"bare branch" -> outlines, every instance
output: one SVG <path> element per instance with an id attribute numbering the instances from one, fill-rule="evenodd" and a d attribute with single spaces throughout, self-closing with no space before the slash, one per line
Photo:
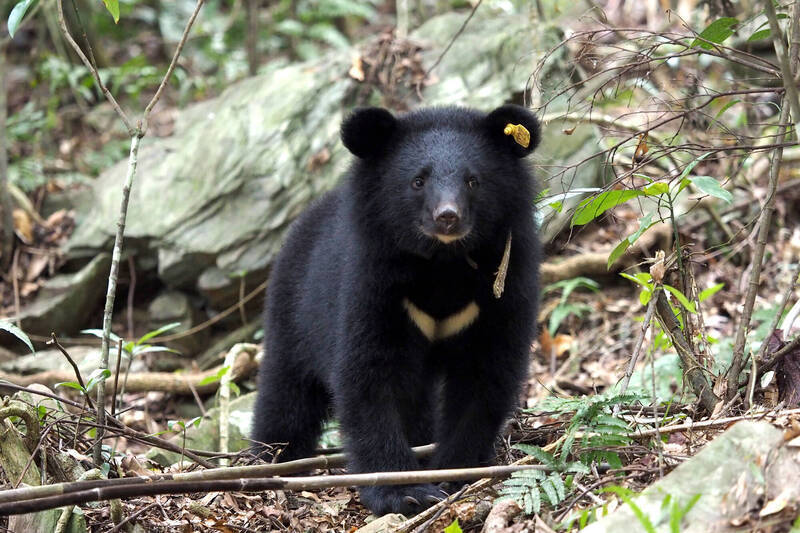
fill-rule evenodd
<path id="1" fill-rule="evenodd" d="M 59 24 L 65 38 L 87 68 L 91 73 L 97 86 L 105 97 L 111 104 L 123 122 L 130 136 L 134 136 L 136 131 L 128 117 L 109 90 L 103 83 L 96 68 L 89 60 L 75 41 L 68 30 L 63 12 L 62 0 L 56 0 Z"/>
<path id="2" fill-rule="evenodd" d="M 152 109 L 159 100 L 164 89 L 169 80 L 188 37 L 190 31 L 205 0 L 197 0 L 195 8 L 186 26 L 174 53 L 169 66 L 155 94 L 146 107 L 139 125 L 142 132 L 146 131 L 148 118 Z"/>
<path id="3" fill-rule="evenodd" d="M 265 477 L 196 481 L 153 481 L 146 478 L 135 478 L 138 482 L 122 485 L 114 484 L 107 480 L 95 488 L 51 496 L 0 504 L 0 516 L 22 514 L 60 507 L 113 499 L 166 494 L 180 494 L 206 492 L 235 491 L 258 492 L 268 490 L 311 490 L 337 487 L 360 486 L 396 485 L 472 480 L 484 478 L 504 478 L 517 471 L 528 470 L 553 471 L 550 467 L 542 465 L 519 465 L 438 470 L 431 470 L 297 477 Z"/>
<path id="4" fill-rule="evenodd" d="M 796 126 L 800 123 L 800 99 L 794 78 L 789 51 L 783 33 L 780 28 L 772 0 L 764 0 L 764 10 L 769 22 L 770 30 L 775 51 L 779 59 L 783 84 L 786 90 L 788 101 L 791 111 L 793 122 Z M 794 5 L 792 11 L 792 25 L 796 32 L 798 15 L 800 16 L 796 5 Z M 792 37 L 797 38 L 797 34 Z"/>
<path id="5" fill-rule="evenodd" d="M 656 300 L 656 314 L 664 330 L 670 337 L 681 361 L 683 372 L 690 384 L 693 392 L 697 395 L 704 410 L 710 415 L 720 400 L 714 393 L 703 368 L 697 360 L 684 336 L 680 326 L 662 290 L 658 294 L 653 296 Z"/>

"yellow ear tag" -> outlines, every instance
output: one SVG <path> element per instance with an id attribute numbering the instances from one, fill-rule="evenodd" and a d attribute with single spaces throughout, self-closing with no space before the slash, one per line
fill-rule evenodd
<path id="1" fill-rule="evenodd" d="M 505 126 L 504 131 L 504 135 L 512 135 L 515 141 L 524 148 L 528 148 L 530 144 L 530 133 L 525 127 L 520 124 L 512 124 L 510 123 Z"/>

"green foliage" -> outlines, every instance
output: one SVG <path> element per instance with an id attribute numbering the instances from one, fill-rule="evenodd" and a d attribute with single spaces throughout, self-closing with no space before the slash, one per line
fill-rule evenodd
<path id="1" fill-rule="evenodd" d="M 540 513 L 543 495 L 545 502 L 553 508 L 564 500 L 571 489 L 572 473 L 586 473 L 590 471 L 587 466 L 579 462 L 567 463 L 563 461 L 563 457 L 558 459 L 538 446 L 519 444 L 514 447 L 536 458 L 542 464 L 554 470 L 550 473 L 540 470 L 525 470 L 512 473 L 511 477 L 503 482 L 498 501 L 509 500 L 515 500 L 526 514 Z"/>
<path id="2" fill-rule="evenodd" d="M 29 8 L 32 6 L 35 0 L 22 0 L 15 5 L 10 14 L 7 23 L 9 35 L 13 38 L 17 30 Z"/>
<path id="3" fill-rule="evenodd" d="M 620 273 L 621 276 L 639 285 L 642 289 L 639 296 L 640 303 L 644 306 L 647 305 L 657 289 L 656 284 L 652 279 L 649 273 L 643 272 L 634 274 Z M 687 298 L 679 289 L 667 284 L 660 284 L 666 290 L 689 312 L 693 314 L 698 312 L 694 303 Z M 712 292 L 705 294 L 706 298 L 721 288 L 718 284 L 712 288 Z M 670 304 L 676 315 L 679 315 L 678 310 Z"/>
<path id="4" fill-rule="evenodd" d="M 275 16 L 274 32 L 289 39 L 288 44 L 301 59 L 308 59 L 318 56 L 321 52 L 318 44 L 323 44 L 338 48 L 344 48 L 350 45 L 348 37 L 340 30 L 337 21 L 352 19 L 357 20 L 369 20 L 375 17 L 377 0 L 302 0 L 295 2 L 291 0 L 282 0 Z"/>
<path id="5" fill-rule="evenodd" d="M 525 470 L 512 473 L 511 477 L 503 483 L 498 501 L 512 499 L 516 501 L 526 514 L 540 513 L 543 495 L 546 503 L 552 506 L 556 506 L 566 498 L 567 492 L 564 482 L 559 473 L 555 472 L 549 474 L 539 470 Z"/>
<path id="6" fill-rule="evenodd" d="M 30 142 L 34 140 L 39 131 L 47 125 L 47 122 L 44 111 L 38 109 L 34 106 L 33 102 L 29 101 L 21 108 L 16 112 L 7 117 L 6 124 L 6 133 L 11 142 Z"/>
<path id="7" fill-rule="evenodd" d="M 613 264 L 631 245 L 635 243 L 642 234 L 654 224 L 658 219 L 654 220 L 654 213 L 650 213 L 639 219 L 640 226 L 638 230 L 621 241 L 612 251 L 608 258 L 607 269 L 610 269 Z"/>
<path id="8" fill-rule="evenodd" d="M 771 29 L 768 27 L 769 23 L 765 18 L 763 9 L 760 12 L 744 21 L 740 23 L 738 19 L 731 17 L 722 17 L 713 21 L 690 43 L 689 47 L 698 47 L 708 50 L 712 50 L 715 44 L 721 44 L 734 34 L 741 30 L 753 32 L 745 39 L 749 42 L 765 39 L 771 37 Z M 786 4 L 786 7 L 777 2 L 773 2 L 776 11 L 785 9 L 791 4 Z M 776 17 L 778 20 L 790 18 L 787 13 L 777 12 Z M 756 21 L 758 19 L 762 19 L 761 24 L 754 28 L 749 23 Z"/>
<path id="9" fill-rule="evenodd" d="M 549 196 L 549 189 L 542 190 L 537 196 L 534 202 L 536 209 L 535 214 L 537 226 L 541 226 L 546 217 L 552 213 L 560 213 L 563 208 L 563 202 L 571 198 L 588 194 L 593 194 L 603 189 L 594 187 L 590 188 L 578 188 Z"/>
<path id="10" fill-rule="evenodd" d="M 135 341 L 131 341 L 124 343 L 122 347 L 125 352 L 131 356 L 141 355 L 146 353 L 161 352 L 179 353 L 176 350 L 161 346 L 157 346 L 146 344 L 146 341 L 170 330 L 177 328 L 181 323 L 174 322 L 163 326 L 155 330 L 150 331 Z M 80 331 L 81 333 L 90 334 L 102 339 L 103 333 L 103 329 L 88 329 Z M 110 342 L 117 344 L 122 338 L 110 331 Z"/>
<path id="11" fill-rule="evenodd" d="M 670 522 L 670 529 L 671 533 L 679 533 L 682 520 L 696 504 L 700 500 L 701 494 L 694 495 L 685 506 L 681 506 L 679 501 L 667 493 L 662 503 L 662 508 L 667 508 L 669 512 Z"/>
<path id="12" fill-rule="evenodd" d="M 542 464 L 554 470 L 549 473 L 539 470 L 526 470 L 513 473 L 510 479 L 505 481 L 500 491 L 500 499 L 514 499 L 527 514 L 539 513 L 543 501 L 553 507 L 564 500 L 572 487 L 572 474 L 590 472 L 590 464 L 595 461 L 606 461 L 614 468 L 622 467 L 622 463 L 618 454 L 609 448 L 630 444 L 628 423 L 612 415 L 613 406 L 642 400 L 643 396 L 633 393 L 564 399 L 552 397 L 546 399 L 536 407 L 536 411 L 548 411 L 573 415 L 559 446 L 552 454 L 537 446 L 519 444 L 514 447 L 536 458 Z M 570 456 L 578 457 L 578 461 L 567 461 Z M 578 439 L 578 433 L 584 434 Z"/>
<path id="13" fill-rule="evenodd" d="M 104 5 L 108 11 L 112 16 L 114 20 L 115 24 L 119 22 L 120 14 L 119 0 L 103 0 Z"/>
<path id="14" fill-rule="evenodd" d="M 88 395 L 97 384 L 107 379 L 111 376 L 110 370 L 97 368 L 91 373 L 84 387 L 77 382 L 62 382 L 55 384 L 55 387 L 65 387 L 72 388 L 80 392 L 84 395 Z"/>
<path id="15" fill-rule="evenodd" d="M 323 430 L 319 440 L 320 447 L 325 449 L 341 447 L 343 443 L 339 423 L 336 419 L 332 418 L 326 421 L 323 426 Z"/>
<path id="16" fill-rule="evenodd" d="M 714 295 L 717 292 L 722 289 L 726 285 L 722 282 L 702 290 L 698 296 L 698 301 L 702 302 Z"/>
<path id="17" fill-rule="evenodd" d="M 615 190 L 603 192 L 596 196 L 586 199 L 579 204 L 572 218 L 571 226 L 583 225 L 593 220 L 609 209 L 624 203 L 633 198 L 645 195 L 645 191 L 633 189 L 626 189 L 624 190 Z"/>
<path id="18" fill-rule="evenodd" d="M 203 417 L 195 417 L 191 419 L 186 421 L 180 420 L 168 420 L 167 425 L 168 429 L 177 433 L 183 433 L 190 427 L 199 427 Z"/>
<path id="19" fill-rule="evenodd" d="M 219 371 L 215 375 L 209 376 L 201 380 L 198 385 L 202 386 L 220 381 L 224 375 L 228 373 L 232 368 L 228 365 L 221 367 Z"/>
<path id="20" fill-rule="evenodd" d="M 459 524 L 458 519 L 455 519 L 451 524 L 444 529 L 444 533 L 462 533 L 462 530 Z"/>
<path id="21" fill-rule="evenodd" d="M 592 279 L 584 277 L 577 277 L 550 284 L 544 287 L 543 291 L 545 294 L 557 290 L 561 290 L 561 298 L 559 303 L 550 315 L 548 330 L 551 335 L 555 334 L 561 322 L 567 317 L 573 314 L 580 317 L 585 312 L 591 310 L 590 305 L 579 303 L 569 303 L 568 299 L 571 293 L 576 289 L 581 287 L 589 289 L 596 292 L 600 289 L 600 285 Z"/>
<path id="22" fill-rule="evenodd" d="M 566 429 L 561 445 L 557 449 L 561 461 L 565 464 L 566 458 L 571 454 L 576 456 L 585 466 L 593 461 L 606 461 L 614 468 L 622 467 L 621 459 L 617 453 L 607 448 L 629 445 L 631 441 L 629 435 L 630 429 L 625 421 L 612 415 L 613 406 L 641 401 L 645 396 L 635 393 L 624 394 L 603 394 L 594 396 L 577 398 L 563 398 L 549 397 L 535 407 L 537 411 L 553 411 L 557 413 L 573 413 L 572 418 Z M 582 433 L 576 450 L 574 450 L 579 433 Z"/>
<path id="23" fill-rule="evenodd" d="M 27 345 L 31 352 L 35 353 L 33 346 L 28 336 L 19 328 L 15 325 L 8 321 L 0 320 L 0 329 L 9 333 Z"/>
<path id="24" fill-rule="evenodd" d="M 800 515 L 798 515 L 798 516 L 792 524 L 792 529 L 791 527 L 790 533 L 800 533 Z"/>
<path id="25" fill-rule="evenodd" d="M 678 186 L 672 186 L 668 183 L 662 182 L 654 182 L 649 176 L 642 174 L 635 174 L 636 177 L 646 179 L 649 184 L 637 189 L 618 191 L 609 191 L 591 199 L 585 200 L 578 208 L 573 217 L 573 226 L 577 223 L 587 223 L 609 209 L 638 196 L 645 196 L 659 199 L 659 206 L 663 202 L 669 209 L 670 216 L 674 216 L 673 205 L 678 195 L 688 186 L 692 185 L 705 194 L 719 198 L 728 203 L 732 201 L 732 194 L 723 188 L 719 181 L 709 176 L 691 176 L 690 174 L 697 165 L 711 153 L 707 152 L 688 163 L 674 182 Z M 662 218 L 654 210 L 640 217 L 638 230 L 620 241 L 609 255 L 606 268 L 610 269 L 614 262 L 651 227 Z M 642 299 L 645 305 L 646 300 Z"/>
<path id="26" fill-rule="evenodd" d="M 723 188 L 722 187 L 718 180 L 710 176 L 697 176 L 690 179 L 691 183 L 704 193 L 722 200 L 729 204 L 733 202 L 733 197 L 731 193 Z"/>
<path id="27" fill-rule="evenodd" d="M 736 18 L 730 17 L 723 17 L 713 21 L 712 23 L 708 25 L 690 45 L 692 47 L 698 46 L 704 49 L 711 50 L 714 46 L 710 43 L 721 44 L 734 33 L 734 28 L 739 22 Z"/>
<path id="28" fill-rule="evenodd" d="M 656 533 L 656 531 L 651 520 L 644 513 L 633 500 L 634 493 L 627 488 L 616 486 L 611 486 L 603 488 L 602 492 L 610 492 L 615 494 L 629 506 L 634 515 L 647 533 Z"/>
<path id="29" fill-rule="evenodd" d="M 231 370 L 231 366 L 228 365 L 221 367 L 215 375 L 209 376 L 200 381 L 199 384 L 201 386 L 221 381 L 222 377 L 229 373 Z M 234 395 L 238 397 L 241 393 L 240 389 L 236 383 L 230 380 L 227 385 Z"/>

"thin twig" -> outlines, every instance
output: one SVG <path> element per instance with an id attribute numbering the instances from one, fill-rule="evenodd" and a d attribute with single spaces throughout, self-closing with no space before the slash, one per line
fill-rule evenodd
<path id="1" fill-rule="evenodd" d="M 633 354 L 632 354 L 620 387 L 620 394 L 625 394 L 641 351 L 644 339 L 648 330 L 654 313 L 657 299 L 656 296 L 657 291 L 660 291 L 660 286 L 657 286 L 651 296 L 636 344 Z M 619 415 L 620 406 L 618 403 L 614 408 L 614 416 Z"/>
<path id="2" fill-rule="evenodd" d="M 733 398 L 738 391 L 739 380 L 742 369 L 745 345 L 755 301 L 760 283 L 761 269 L 773 212 L 775 208 L 776 193 L 783 148 L 776 148 L 773 153 L 769 173 L 769 180 L 767 196 L 759 218 L 759 229 L 758 236 L 752 259 L 752 267 L 748 280 L 748 286 L 742 312 L 736 333 L 731 364 L 727 372 L 727 399 Z M 781 125 L 778 139 L 780 143 L 784 142 L 788 128 L 782 125 L 788 121 L 789 108 L 785 103 L 784 97 L 779 121 Z"/>
<path id="3" fill-rule="evenodd" d="M 688 431 L 721 427 L 726 427 L 731 424 L 743 420 L 758 420 L 770 416 L 779 416 L 784 417 L 797 414 L 800 414 L 800 408 L 784 410 L 739 416 L 720 418 L 696 422 L 690 422 L 668 426 L 664 426 L 655 429 L 639 430 L 633 433 L 629 433 L 629 437 L 637 439 L 646 438 L 651 438 L 660 434 L 666 434 L 684 431 Z"/>
<path id="4" fill-rule="evenodd" d="M 175 444 L 159 437 L 132 429 L 116 418 L 108 417 L 109 424 L 105 427 L 111 429 L 128 438 L 133 439 L 157 448 L 177 453 L 181 453 L 181 448 Z M 0 380 L 0 390 L 9 390 L 26 392 L 30 394 L 51 398 L 79 410 L 82 414 L 86 406 L 78 402 L 44 391 L 20 386 L 5 380 Z M 186 456 L 206 468 L 214 468 L 216 465 L 204 459 L 199 454 L 211 457 L 217 455 L 213 452 L 186 449 Z M 0 502 L 6 493 L 0 490 Z M 98 424 L 87 424 L 96 428 Z"/>
<path id="5" fill-rule="evenodd" d="M 117 102 L 113 95 L 103 83 L 97 70 L 83 52 L 79 45 L 75 41 L 68 30 L 63 12 L 62 0 L 56 0 L 57 11 L 59 24 L 65 38 L 87 68 L 91 73 L 97 86 L 105 97 L 110 103 L 124 124 L 130 136 L 134 136 L 137 133 L 127 115 Z"/>
<path id="6" fill-rule="evenodd" d="M 155 502 L 148 505 L 142 507 L 133 513 L 129 515 L 118 524 L 115 525 L 112 529 L 110 533 L 115 533 L 123 530 L 123 527 L 154 507 L 158 505 L 158 502 Z"/>
<path id="7" fill-rule="evenodd" d="M 138 150 L 142 137 L 135 133 L 131 138 L 130 151 L 125 181 L 123 185 L 121 203 L 112 253 L 112 257 L 103 316 L 103 334 L 101 344 L 101 356 L 100 369 L 108 369 L 110 336 L 113 311 L 116 292 L 117 279 L 122 251 L 122 245 L 126 221 L 128 203 L 138 161 Z M 104 380 L 100 380 L 97 391 L 98 416 L 97 420 L 99 425 L 96 442 L 93 451 L 93 458 L 97 465 L 102 464 L 101 446 L 105 422 L 105 391 Z"/>
<path id="8" fill-rule="evenodd" d="M 792 61 L 790 52 L 787 48 L 785 38 L 778 21 L 772 0 L 764 0 L 764 12 L 768 20 L 774 48 L 779 60 L 782 78 L 793 120 L 796 130 L 800 125 L 800 99 L 796 85 L 791 63 L 797 60 Z M 792 35 L 792 39 L 796 39 L 800 36 L 796 35 L 797 21 L 799 14 L 796 4 L 792 10 L 792 26 L 796 33 Z"/>
<path id="9" fill-rule="evenodd" d="M 469 15 L 462 24 L 460 28 L 452 38 L 446 47 L 433 64 L 425 73 L 422 79 L 427 79 L 430 74 L 439 64 L 455 42 L 465 29 L 479 7 L 483 0 L 478 0 L 476 4 L 473 7 Z"/>
<path id="10" fill-rule="evenodd" d="M 142 135 L 146 132 L 149 115 L 152 109 L 159 100 L 165 87 L 169 80 L 188 37 L 190 31 L 205 0 L 197 0 L 195 8 L 189 19 L 171 60 L 170 64 L 155 94 L 145 108 L 140 124 L 139 124 Z"/>
<path id="11" fill-rule="evenodd" d="M 797 336 L 772 355 L 770 359 L 764 362 L 759 369 L 759 377 L 770 370 L 772 370 L 787 354 L 797 349 L 800 344 L 800 335 Z"/>
<path id="12" fill-rule="evenodd" d="M 13 207 L 10 195 L 7 172 L 8 166 L 7 143 L 7 132 L 6 128 L 7 116 L 6 91 L 5 83 L 6 73 L 5 59 L 6 51 L 5 43 L 0 43 L 0 211 L 2 211 L 2 244 L 0 248 L 0 270 L 5 271 L 11 264 L 13 257 L 14 236 Z"/>
<path id="13" fill-rule="evenodd" d="M 129 254 L 128 256 L 129 284 L 127 296 L 127 304 L 126 308 L 128 332 L 128 338 L 134 339 L 135 335 L 134 320 L 133 313 L 134 315 L 134 301 L 136 285 L 136 273 L 134 256 Z"/>
<path id="14" fill-rule="evenodd" d="M 705 370 L 700 364 L 692 352 L 691 346 L 684 337 L 681 328 L 663 291 L 659 291 L 656 297 L 656 315 L 664 330 L 669 336 L 681 362 L 684 374 L 689 381 L 693 391 L 697 396 L 706 412 L 710 414 L 714 412 L 714 408 L 720 400 L 714 392 L 705 374 Z"/>
<path id="15" fill-rule="evenodd" d="M 139 483 L 120 485 L 104 480 L 96 488 L 57 495 L 23 500 L 0 504 L 0 516 L 23 514 L 76 504 L 113 499 L 169 494 L 230 491 L 260 492 L 266 490 L 311 490 L 337 487 L 358 486 L 398 485 L 470 480 L 487 478 L 491 479 L 504 478 L 517 471 L 528 470 L 552 471 L 550 467 L 542 465 L 519 465 L 437 470 L 431 470 L 297 477 L 245 478 L 196 481 L 155 481 L 142 479 Z"/>
<path id="16" fill-rule="evenodd" d="M 413 533 L 424 533 L 443 513 L 450 504 L 454 503 L 460 499 L 469 487 L 469 485 L 464 485 L 460 490 L 441 501 L 435 506 L 438 508 L 430 518 L 420 526 L 413 530 Z"/>
<path id="17" fill-rule="evenodd" d="M 114 382 L 113 386 L 112 395 L 111 416 L 114 417 L 116 413 L 117 395 L 120 370 L 122 361 L 123 343 L 123 339 L 120 338 L 118 341 L 118 355 L 116 363 Z"/>
<path id="18" fill-rule="evenodd" d="M 69 354 L 58 341 L 54 332 L 51 332 L 51 340 L 46 344 L 54 344 L 66 359 L 73 369 L 77 380 L 79 384 L 85 392 L 90 408 L 94 409 L 94 405 L 86 390 L 86 386 L 78 366 Z"/>
<path id="19" fill-rule="evenodd" d="M 14 302 L 15 316 L 15 322 L 17 327 L 21 327 L 21 321 L 20 317 L 21 313 L 21 309 L 19 287 L 19 268 L 18 270 L 20 251 L 21 253 L 20 247 L 14 250 L 12 261 L 11 276 Z"/>
<path id="20" fill-rule="evenodd" d="M 748 409 L 752 404 L 755 388 L 756 380 L 764 373 L 758 371 L 758 365 L 762 364 L 765 355 L 769 345 L 768 338 L 776 329 L 790 298 L 792 297 L 800 281 L 800 258 L 797 264 L 792 271 L 792 277 L 789 284 L 786 289 L 779 305 L 767 330 L 767 338 L 763 341 L 757 354 L 753 359 L 752 364 L 752 368 L 748 383 L 747 393 L 745 399 L 745 408 Z"/>
<path id="21" fill-rule="evenodd" d="M 13 491 L 0 491 L 0 503 L 7 503 L 93 489 L 102 486 L 114 486 L 138 484 L 144 482 L 148 483 L 167 480 L 184 482 L 281 476 L 317 469 L 323 470 L 344 467 L 348 461 L 345 454 L 341 453 L 327 456 L 323 455 L 281 463 L 208 469 L 182 473 L 154 474 L 144 477 L 117 478 L 101 481 L 67 482 L 48 485 L 27 487 Z M 436 445 L 430 444 L 411 448 L 416 458 L 423 458 L 432 456 Z"/>

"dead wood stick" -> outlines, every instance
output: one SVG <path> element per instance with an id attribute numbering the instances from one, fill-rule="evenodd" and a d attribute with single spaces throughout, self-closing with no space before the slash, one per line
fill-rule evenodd
<path id="1" fill-rule="evenodd" d="M 671 237 L 670 228 L 667 224 L 659 224 L 654 226 L 647 232 L 618 259 L 609 270 L 607 263 L 611 248 L 607 251 L 582 253 L 556 262 L 546 262 L 541 265 L 541 275 L 542 283 L 546 284 L 581 276 L 605 276 L 633 264 L 638 260 L 636 253 L 637 249 L 649 249 L 655 247 L 668 250 Z"/>
<path id="2" fill-rule="evenodd" d="M 800 414 L 800 407 L 794 409 L 784 410 L 721 418 L 696 422 L 691 422 L 638 431 L 629 433 L 628 436 L 635 439 L 646 438 L 650 438 L 655 436 L 682 431 L 707 429 L 726 426 L 742 420 L 758 420 L 772 416 L 787 416 L 796 414 Z"/>
<path id="3" fill-rule="evenodd" d="M 176 494 L 240 491 L 247 492 L 259 492 L 267 490 L 310 490 L 351 486 L 399 485 L 469 480 L 487 478 L 503 478 L 519 470 L 538 470 L 551 471 L 549 467 L 541 465 L 524 465 L 520 466 L 502 466 L 456 469 L 411 471 L 283 478 L 242 478 L 230 480 L 192 481 L 152 481 L 148 478 L 140 483 L 129 485 L 108 485 L 107 480 L 100 486 L 92 489 L 51 496 L 0 504 L 0 516 L 23 514 L 60 507 L 121 498 Z"/>
<path id="4" fill-rule="evenodd" d="M 210 468 L 189 472 L 154 474 L 146 476 L 65 482 L 41 486 L 33 486 L 12 490 L 0 491 L 0 504 L 9 503 L 90 490 L 100 487 L 131 485 L 161 481 L 178 481 L 185 482 L 240 479 L 241 478 L 262 478 L 285 475 L 319 469 L 341 468 L 347 464 L 347 455 L 342 454 L 322 455 L 280 463 L 232 467 Z M 435 443 L 411 448 L 416 458 L 430 457 L 435 449 Z"/>
<path id="5" fill-rule="evenodd" d="M 184 395 L 192 395 L 192 385 L 198 393 L 205 394 L 216 391 L 219 385 L 219 379 L 200 385 L 205 378 L 216 376 L 222 367 L 218 366 L 209 370 L 193 373 L 163 372 L 144 372 L 129 375 L 126 387 L 126 392 L 144 392 L 153 391 L 166 392 Z M 66 370 L 54 370 L 28 375 L 16 375 L 0 371 L 0 379 L 24 387 L 37 383 L 52 386 L 59 382 L 72 381 L 76 378 L 73 372 Z M 258 365 L 255 358 L 258 347 L 254 345 L 245 345 L 236 358 L 230 372 L 233 381 L 252 375 Z M 110 394 L 113 387 L 113 381 L 106 381 L 105 386 Z"/>

